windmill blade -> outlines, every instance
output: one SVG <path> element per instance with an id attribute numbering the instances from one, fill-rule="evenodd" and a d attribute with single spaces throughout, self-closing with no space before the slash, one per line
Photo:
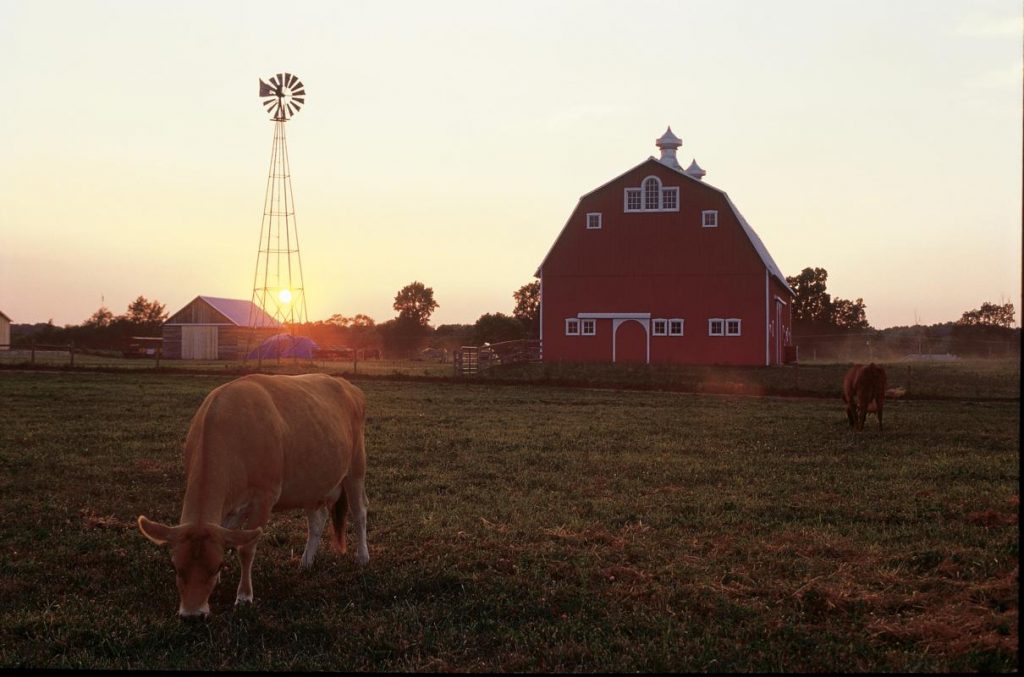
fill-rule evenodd
<path id="1" fill-rule="evenodd" d="M 289 73 L 285 73 L 285 84 L 287 87 L 292 88 L 294 83 L 297 79 L 297 77 Z"/>
<path id="2" fill-rule="evenodd" d="M 270 85 L 266 83 L 260 78 L 259 83 L 260 87 L 259 92 L 260 97 L 272 96 L 274 94 L 273 89 Z"/>
<path id="3" fill-rule="evenodd" d="M 302 84 L 301 83 L 295 88 L 293 88 L 292 93 L 293 96 L 304 96 L 305 92 Z"/>
<path id="4" fill-rule="evenodd" d="M 275 74 L 268 79 L 269 82 L 273 87 L 275 89 L 280 86 L 280 84 Z"/>
<path id="5" fill-rule="evenodd" d="M 293 116 L 297 111 L 297 107 L 294 107 L 294 104 L 289 103 L 288 105 L 287 103 L 287 108 L 289 116 Z"/>
<path id="6" fill-rule="evenodd" d="M 285 86 L 285 74 L 280 72 L 277 76 L 280 88 Z"/>
<path id="7" fill-rule="evenodd" d="M 302 97 L 297 96 L 293 96 L 293 101 L 298 103 L 300 106 L 305 103 L 304 102 L 304 98 Z"/>

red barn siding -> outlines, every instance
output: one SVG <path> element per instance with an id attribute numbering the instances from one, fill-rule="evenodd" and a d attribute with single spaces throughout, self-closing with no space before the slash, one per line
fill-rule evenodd
<path id="1" fill-rule="evenodd" d="M 788 289 L 771 275 L 723 193 L 651 159 L 581 199 L 541 267 L 543 356 L 546 361 L 612 361 L 612 319 L 598 319 L 596 336 L 565 336 L 565 320 L 581 313 L 649 313 L 651 318 L 684 319 L 684 336 L 650 336 L 650 362 L 769 364 L 778 363 L 772 339 L 776 295 L 783 300 L 783 336 L 790 323 L 788 311 L 791 295 Z M 637 187 L 650 175 L 658 176 L 664 187 L 679 187 L 679 212 L 624 212 L 625 189 Z M 736 318 L 742 321 L 740 336 L 708 336 L 708 318 Z M 718 227 L 703 228 L 702 211 L 718 210 Z M 586 229 L 587 213 L 602 213 L 602 228 Z"/>

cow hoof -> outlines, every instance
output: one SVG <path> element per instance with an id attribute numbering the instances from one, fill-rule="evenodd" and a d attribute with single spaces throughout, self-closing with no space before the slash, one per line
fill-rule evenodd
<path id="1" fill-rule="evenodd" d="M 249 605 L 253 604 L 253 595 L 239 595 L 236 597 L 235 604 L 236 606 L 245 605 Z"/>
<path id="2" fill-rule="evenodd" d="M 304 571 L 308 570 L 312 567 L 313 563 L 311 560 L 307 561 L 304 559 L 299 562 L 299 570 Z"/>
<path id="3" fill-rule="evenodd" d="M 357 555 L 356 560 L 358 565 L 363 566 L 368 565 L 369 559 L 368 554 L 361 554 L 363 553 Z"/>

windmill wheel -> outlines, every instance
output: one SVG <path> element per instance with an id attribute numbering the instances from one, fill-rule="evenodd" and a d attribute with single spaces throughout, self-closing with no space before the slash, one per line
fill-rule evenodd
<path id="1" fill-rule="evenodd" d="M 269 78 L 269 83 L 260 79 L 260 90 L 259 94 L 266 109 L 271 115 L 273 120 L 288 120 L 301 108 L 305 100 L 305 93 L 304 86 L 297 76 L 289 73 L 280 73 Z"/>

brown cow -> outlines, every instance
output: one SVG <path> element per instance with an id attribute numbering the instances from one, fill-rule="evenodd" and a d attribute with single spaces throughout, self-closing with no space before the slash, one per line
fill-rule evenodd
<path id="1" fill-rule="evenodd" d="M 257 541 L 272 512 L 304 508 L 308 518 L 308 538 L 299 568 L 307 568 L 312 564 L 329 513 L 333 522 L 332 536 L 339 550 L 344 553 L 347 512 L 351 510 L 357 541 L 357 563 L 367 564 L 364 430 L 365 402 L 363 392 L 343 379 L 317 374 L 294 376 L 247 375 L 216 388 L 203 401 L 192 420 L 184 448 L 186 487 L 179 525 L 171 527 L 140 516 L 137 524 L 144 535 L 158 545 L 169 544 L 180 596 L 180 616 L 208 615 L 208 598 L 217 583 L 226 548 L 235 547 L 242 566 L 235 604 L 253 601 L 251 570 Z"/>
<path id="2" fill-rule="evenodd" d="M 882 430 L 882 420 L 886 386 L 886 374 L 884 368 L 873 363 L 866 365 L 854 364 L 845 375 L 843 386 L 843 399 L 846 404 L 846 410 L 850 426 L 858 430 L 863 430 L 867 413 L 871 411 L 875 411 L 879 424 L 879 429 Z"/>

